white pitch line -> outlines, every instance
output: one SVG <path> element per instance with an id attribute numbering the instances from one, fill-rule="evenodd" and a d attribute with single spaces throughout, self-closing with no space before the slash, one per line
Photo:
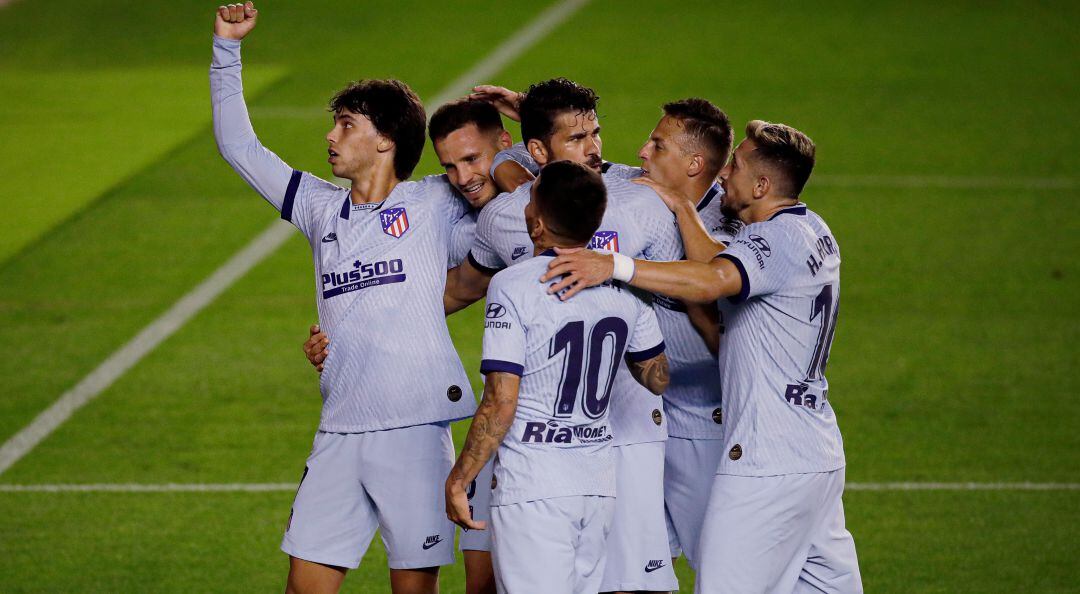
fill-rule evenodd
<path id="1" fill-rule="evenodd" d="M 111 493 L 176 492 L 293 492 L 298 486 L 294 483 L 236 483 L 214 484 L 186 483 L 147 484 L 131 483 L 107 483 L 103 484 L 0 484 L 0 493 L 52 493 L 75 492 Z M 1071 491 L 1080 490 L 1080 483 L 995 482 L 991 483 L 965 482 L 898 482 L 864 483 L 846 483 L 845 491 L 885 491 L 889 492 L 908 491 Z"/>
<path id="2" fill-rule="evenodd" d="M 55 430 L 75 412 L 105 390 L 128 370 L 240 278 L 281 246 L 290 235 L 291 225 L 277 220 L 217 270 L 126 344 L 111 355 L 93 371 L 0 447 L 0 474 L 2 474 Z M 467 71 L 447 85 L 429 101 L 427 105 L 439 105 L 469 92 L 474 85 L 488 80 L 507 64 L 586 4 L 590 0 L 563 0 L 539 14 Z"/>

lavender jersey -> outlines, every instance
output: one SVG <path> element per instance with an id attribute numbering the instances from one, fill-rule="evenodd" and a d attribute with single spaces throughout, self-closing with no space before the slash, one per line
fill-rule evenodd
<path id="1" fill-rule="evenodd" d="M 661 261 L 678 259 L 683 247 L 672 214 L 653 190 L 629 182 L 617 176 L 604 175 L 603 179 L 608 193 L 608 205 L 599 229 L 589 244 L 589 248 L 616 251 L 637 258 Z M 530 258 L 532 254 L 531 242 L 526 229 L 524 209 L 530 198 L 531 182 L 527 182 L 511 193 L 498 196 L 484 207 L 477 220 L 476 241 L 469 255 L 470 262 L 480 270 L 496 271 Z M 615 445 L 666 440 L 667 423 L 662 401 L 635 381 L 623 364 L 619 370 L 613 391 L 618 395 L 611 407 L 611 421 L 615 431 Z"/>
<path id="2" fill-rule="evenodd" d="M 671 436 L 689 439 L 721 439 L 723 435 L 720 376 L 716 361 L 687 315 L 685 305 L 677 300 L 658 295 L 655 299 L 657 317 L 668 345 L 667 352 L 671 375 L 670 384 L 663 398 L 669 424 L 668 432 Z M 720 208 L 724 192 L 718 182 L 714 183 L 697 204 L 697 211 L 710 235 L 715 239 L 726 242 L 730 241 L 741 224 L 724 216 Z M 641 176 L 641 168 L 607 162 L 605 175 L 629 180 Z M 680 251 L 674 259 L 685 259 L 680 243 Z M 719 307 L 722 324 L 725 307 L 722 303 Z"/>
<path id="3" fill-rule="evenodd" d="M 717 474 L 756 476 L 835 471 L 845 465 L 842 440 L 828 396 L 828 385 L 824 373 L 833 337 L 838 306 L 840 253 L 837 244 L 824 220 L 801 204 L 780 211 L 769 220 L 745 226 L 721 255 L 736 265 L 742 278 L 742 292 L 730 299 L 737 304 L 726 317 L 726 331 L 721 345 L 719 361 L 724 391 L 724 448 L 728 455 L 722 457 Z"/>
<path id="4" fill-rule="evenodd" d="M 663 353 L 664 343 L 650 306 L 620 283 L 608 283 L 586 290 L 567 302 L 547 293 L 548 284 L 538 281 L 555 253 L 550 250 L 518 266 L 507 268 L 494 276 L 488 289 L 481 372 L 508 372 L 521 376 L 515 420 L 498 451 L 492 505 L 505 505 L 548 498 L 581 495 L 616 496 L 615 464 L 610 450 L 613 439 L 607 410 L 624 395 L 612 388 L 624 357 L 641 362 Z"/>
<path id="5" fill-rule="evenodd" d="M 464 262 L 474 241 L 476 224 L 478 216 L 478 211 L 470 208 L 455 221 L 451 230 L 447 268 L 453 268 Z"/>
<path id="6" fill-rule="evenodd" d="M 328 432 L 364 432 L 466 418 L 476 410 L 469 382 L 449 336 L 442 301 L 453 223 L 466 213 L 468 205 L 440 175 L 398 184 L 382 203 L 352 204 L 349 191 L 304 172 L 294 171 L 258 142 L 250 123 L 242 93 L 239 42 L 215 37 L 211 81 L 215 136 L 222 155 L 238 173 L 306 237 L 313 252 L 319 324 L 333 342 L 319 381 L 323 399 L 320 430 Z"/>

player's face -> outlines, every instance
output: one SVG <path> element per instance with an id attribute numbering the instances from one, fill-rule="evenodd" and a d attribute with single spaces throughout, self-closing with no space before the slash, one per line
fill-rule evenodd
<path id="1" fill-rule="evenodd" d="M 369 167 L 380 143 L 387 140 L 381 136 L 367 117 L 347 109 L 343 109 L 334 114 L 334 125 L 326 136 L 329 156 L 328 161 L 331 165 L 333 174 L 338 177 L 349 179 L 357 176 Z"/>
<path id="2" fill-rule="evenodd" d="M 602 165 L 600 128 L 595 111 L 585 112 L 567 111 L 556 116 L 556 129 L 548 142 L 549 161 L 567 160 L 587 166 L 599 172 Z"/>
<path id="3" fill-rule="evenodd" d="M 663 185 L 677 187 L 686 181 L 690 155 L 682 149 L 683 134 L 681 121 L 665 115 L 653 130 L 648 140 L 638 153 L 644 175 Z"/>
<path id="4" fill-rule="evenodd" d="M 498 151 L 509 146 L 509 135 L 504 131 L 481 132 L 475 124 L 468 124 L 433 143 L 437 155 L 451 183 L 474 208 L 481 208 L 499 193 L 490 175 L 491 166 Z"/>
<path id="5" fill-rule="evenodd" d="M 725 194 L 722 200 L 721 210 L 726 216 L 737 217 L 752 204 L 759 177 L 750 156 L 756 148 L 753 142 L 749 140 L 743 140 L 733 153 L 729 161 L 719 174 L 721 184 Z"/>

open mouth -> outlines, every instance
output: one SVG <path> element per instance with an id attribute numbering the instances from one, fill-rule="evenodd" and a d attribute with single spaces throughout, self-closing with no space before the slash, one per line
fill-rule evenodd
<path id="1" fill-rule="evenodd" d="M 328 154 L 329 156 L 328 161 L 333 162 L 334 159 L 340 155 L 331 149 L 328 149 Z"/>
<path id="2" fill-rule="evenodd" d="M 463 194 L 470 195 L 477 194 L 481 191 L 485 184 L 483 181 L 479 181 L 472 184 L 462 187 L 461 190 Z"/>

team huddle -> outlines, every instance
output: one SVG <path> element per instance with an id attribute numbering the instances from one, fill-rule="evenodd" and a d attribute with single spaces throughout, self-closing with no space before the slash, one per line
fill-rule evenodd
<path id="1" fill-rule="evenodd" d="M 839 247 L 825 222 L 798 199 L 814 167 L 814 142 L 793 127 L 753 120 L 735 150 L 729 117 L 711 102 L 696 98 L 668 102 L 639 152 L 640 167 L 604 162 L 595 91 L 563 77 L 539 82 L 521 93 L 492 85 L 438 107 L 430 119 L 409 85 L 393 79 L 354 82 L 330 99 L 334 125 L 326 137 L 332 174 L 352 182 L 347 189 L 292 168 L 259 142 L 249 120 L 241 82 L 240 41 L 254 28 L 258 14 L 251 2 L 218 8 L 210 74 L 215 138 L 224 160 L 306 237 L 313 255 L 319 321 L 304 349 L 318 371 L 323 410 L 280 546 L 291 558 L 286 592 L 337 592 L 349 568 L 357 568 L 377 529 L 384 541 L 394 594 L 438 592 L 438 567 L 454 563 L 456 523 L 469 593 L 671 592 L 679 589 L 672 564 L 685 555 L 701 593 L 862 592 L 854 540 L 845 527 L 842 500 L 846 459 L 824 376 L 839 304 Z M 478 405 L 449 333 L 445 317 L 485 298 L 481 368 L 485 389 Z M 422 153 L 428 135 L 445 173 L 408 181 Z M 457 459 L 449 423 L 473 419 Z M 502 116 L 520 123 L 521 142 L 515 144 Z"/>

